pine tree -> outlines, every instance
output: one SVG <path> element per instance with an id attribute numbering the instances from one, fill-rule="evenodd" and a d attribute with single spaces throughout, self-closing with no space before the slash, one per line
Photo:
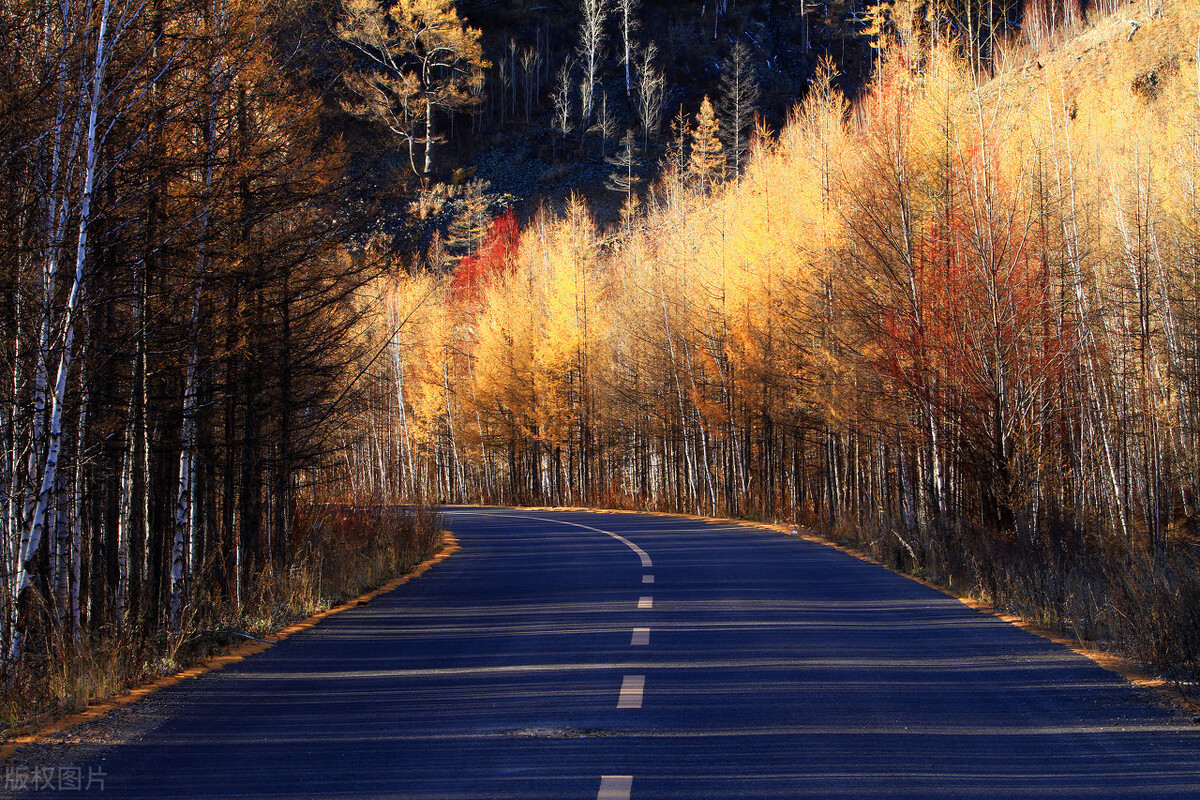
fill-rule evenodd
<path id="1" fill-rule="evenodd" d="M 337 25 L 337 35 L 367 58 L 370 67 L 346 74 L 346 84 L 358 99 L 346 105 L 350 113 L 382 122 L 406 144 L 414 173 L 427 176 L 433 169 L 433 146 L 443 139 L 436 133 L 435 112 L 472 109 L 481 102 L 484 71 L 491 65 L 483 59 L 479 30 L 467 26 L 457 15 L 453 0 L 400 0 L 390 7 L 377 0 L 343 0 L 344 17 Z M 416 166 L 417 145 L 423 150 L 423 167 Z"/>

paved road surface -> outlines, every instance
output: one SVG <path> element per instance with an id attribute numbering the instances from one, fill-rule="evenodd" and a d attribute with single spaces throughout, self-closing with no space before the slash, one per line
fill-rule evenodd
<path id="1" fill-rule="evenodd" d="M 1189 724 L 1080 656 L 975 611 L 925 587 L 822 546 L 758 529 L 656 516 L 452 508 L 446 518 L 464 549 L 420 579 L 241 663 L 160 692 L 151 699 L 168 718 L 144 738 L 95 756 L 105 773 L 104 798 L 531 798 L 989 798 L 1200 797 L 1200 726 Z"/>

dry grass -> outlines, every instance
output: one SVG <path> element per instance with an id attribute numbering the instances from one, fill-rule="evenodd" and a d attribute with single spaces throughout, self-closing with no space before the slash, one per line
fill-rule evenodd
<path id="1" fill-rule="evenodd" d="M 984 91 L 1012 105 L 1044 107 L 1048 95 L 1058 103 L 1086 97 L 1090 101 L 1136 90 L 1136 83 L 1151 71 L 1166 72 L 1165 79 L 1185 68 L 1195 71 L 1200 23 L 1200 0 L 1163 0 L 1150 6 L 1143 0 L 1119 4 L 1113 13 L 1097 16 L 1088 23 L 1058 34 L 1049 49 L 1036 48 L 1017 42 L 1006 44 L 998 58 L 1003 69 Z"/>
<path id="2" fill-rule="evenodd" d="M 438 544 L 440 528 L 437 509 L 354 504 L 325 504 L 298 509 L 293 526 L 294 560 L 289 569 L 278 571 L 268 565 L 246 589 L 240 608 L 222 598 L 197 592 L 179 631 L 130 625 L 123 631 L 103 630 L 86 640 L 75 641 L 54 630 L 39 638 L 40 648 L 27 652 L 18 666 L 0 677 L 0 736 L 7 738 L 40 726 L 48 720 L 81 710 L 92 702 L 120 695 L 143 682 L 174 673 L 250 638 L 261 638 L 406 573 L 433 553 Z"/>
<path id="3" fill-rule="evenodd" d="M 1183 696 L 1200 700 L 1200 551 L 1193 543 L 1179 540 L 1158 549 L 1122 542 L 1101 540 L 1062 525 L 1035 537 L 993 532 L 966 525 L 941 525 L 921 532 L 861 527 L 846 522 L 833 529 L 829 538 L 856 548 L 883 564 L 976 599 L 1003 612 L 1010 613 L 1095 649 L 1111 651 L 1140 663 L 1147 670 L 1171 682 Z"/>

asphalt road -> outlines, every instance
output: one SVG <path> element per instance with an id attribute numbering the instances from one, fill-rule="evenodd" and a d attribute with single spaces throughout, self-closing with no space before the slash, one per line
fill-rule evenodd
<path id="1" fill-rule="evenodd" d="M 157 693 L 152 701 L 167 709 L 164 721 L 140 739 L 96 754 L 87 768 L 103 770 L 104 798 L 587 798 L 1008 798 L 1200 798 L 1200 728 L 1079 655 L 967 607 L 929 588 L 819 545 L 757 529 L 649 515 L 450 509 L 445 518 L 463 550 L 417 580 L 239 663 Z"/>

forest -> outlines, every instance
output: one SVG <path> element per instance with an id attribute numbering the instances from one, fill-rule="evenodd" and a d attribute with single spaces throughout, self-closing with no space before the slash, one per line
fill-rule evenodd
<path id="1" fill-rule="evenodd" d="M 619 507 L 793 522 L 861 546 L 891 564 L 952 585 L 1083 638 L 1107 640 L 1178 680 L 1195 680 L 1200 662 L 1200 583 L 1197 545 L 1200 388 L 1199 153 L 1195 3 L 1125 6 L 1054 51 L 1050 29 L 1005 52 L 1011 67 L 985 70 L 956 37 L 940 35 L 924 6 L 889 4 L 872 22 L 879 32 L 879 62 L 865 90 L 848 99 L 828 59 L 778 134 L 758 125 L 740 170 L 730 161 L 717 111 L 707 99 L 671 127 L 660 181 L 617 185 L 625 207 L 616 223 L 601 227 L 582 198 L 534 213 L 522 226 L 513 215 L 498 218 L 478 249 L 447 273 L 430 268 L 396 278 L 383 296 L 394 319 L 403 319 L 371 411 L 377 427 L 353 451 L 349 476 L 359 492 L 452 502 Z"/>
<path id="2" fill-rule="evenodd" d="M 1183 681 L 1200 669 L 1200 583 L 1195 542 L 1200 487 L 1200 301 L 1196 179 L 1200 171 L 1194 0 L 1084 8 L 1069 2 L 975 3 L 632 2 L 329 1 L 13 0 L 0 7 L 0 364 L 1 699 L 6 730 L 123 690 L 242 636 L 259 635 L 410 568 L 437 547 L 437 505 L 464 502 L 606 506 L 790 521 L 1086 637 L 1104 637 Z"/>
<path id="3" fill-rule="evenodd" d="M 3 720 L 10 731 L 40 714 L 81 707 L 239 636 L 255 635 L 401 571 L 431 551 L 436 533 L 430 516 L 360 506 L 342 490 L 338 468 L 343 439 L 352 434 L 365 383 L 360 378 L 378 347 L 362 291 L 384 267 L 349 247 L 367 212 L 352 208 L 346 150 L 329 126 L 301 56 L 315 35 L 300 5 L 68 0 L 61 3 L 7 2 L 0 11 L 0 193 L 0 322 L 4 377 L 0 391 L 0 545 L 4 566 L 0 625 Z"/>

